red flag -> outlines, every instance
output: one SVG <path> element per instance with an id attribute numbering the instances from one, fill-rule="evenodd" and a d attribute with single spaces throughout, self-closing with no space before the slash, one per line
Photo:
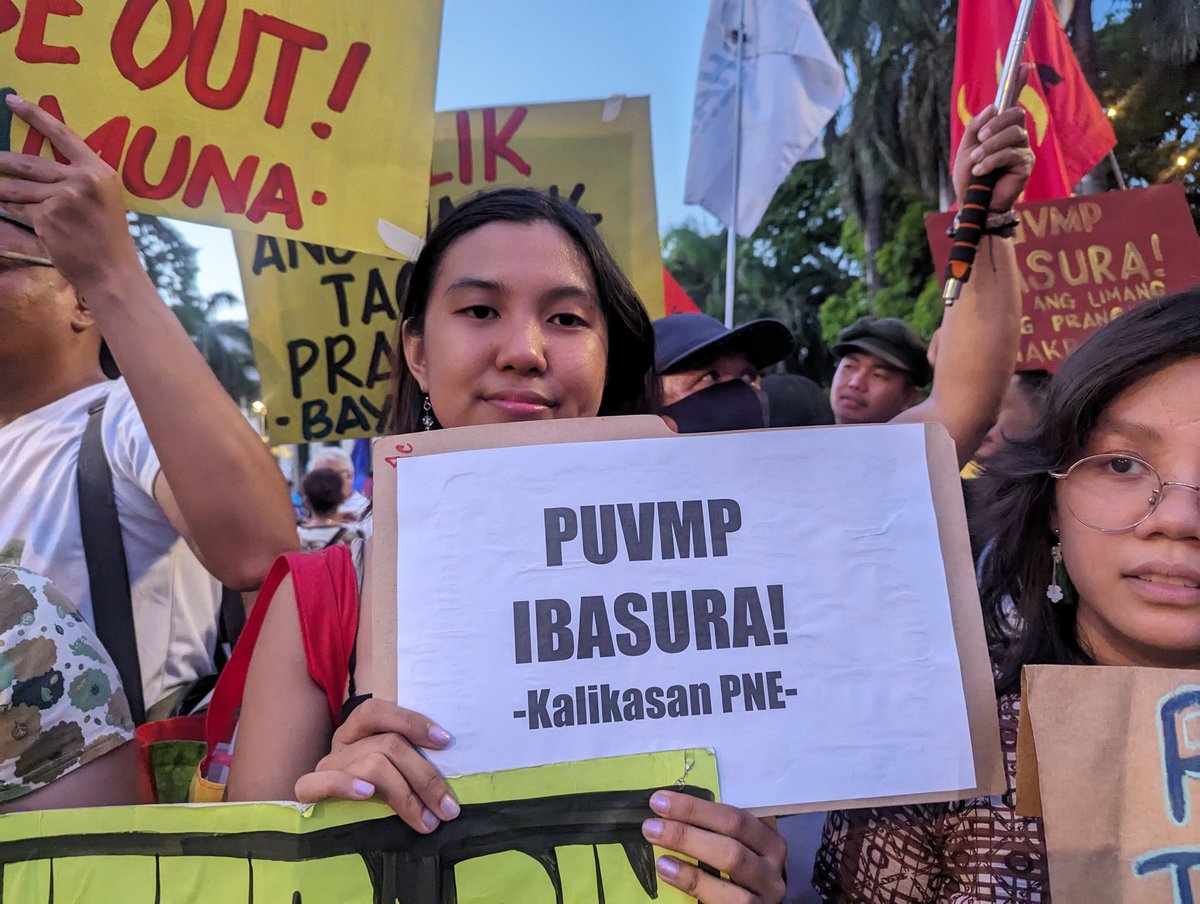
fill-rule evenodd
<path id="1" fill-rule="evenodd" d="M 664 265 L 663 269 L 665 312 L 665 316 L 681 313 L 703 313 Z"/>
<path id="2" fill-rule="evenodd" d="M 1022 200 L 1037 201 L 1070 196 L 1073 187 L 1117 144 L 1112 127 L 1082 73 L 1050 0 L 1037 0 L 1024 61 L 1035 65 L 1028 84 L 1017 101 L 1029 112 L 1030 140 L 1037 159 Z M 952 99 L 951 132 L 952 154 L 956 152 L 968 120 L 994 101 L 1005 54 L 1015 22 L 1019 0 L 960 0 Z"/>

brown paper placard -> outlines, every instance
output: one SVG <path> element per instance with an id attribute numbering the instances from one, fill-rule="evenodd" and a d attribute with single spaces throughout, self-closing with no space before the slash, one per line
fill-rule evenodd
<path id="1" fill-rule="evenodd" d="M 995 696 L 966 525 L 966 518 L 954 444 L 941 424 L 925 424 L 926 454 L 964 692 L 976 774 L 976 786 L 957 790 L 850 800 L 833 800 L 754 809 L 759 816 L 773 816 L 855 807 L 889 806 L 904 803 L 928 803 L 1003 793 L 1007 786 L 1001 753 Z M 570 419 L 542 422 L 456 428 L 380 438 L 374 446 L 374 512 L 373 543 L 378 549 L 367 582 L 374 601 L 398 599 L 397 562 L 396 468 L 407 458 L 445 452 L 564 443 L 676 437 L 657 416 Z M 374 694 L 388 700 L 396 701 L 396 612 L 393 606 L 372 606 L 372 653 Z M 844 429 L 840 427 L 805 427 L 791 430 Z"/>
<path id="2" fill-rule="evenodd" d="M 1119 667 L 1039 665 L 1024 669 L 1021 729 L 1026 747 L 1018 746 L 1018 803 L 1022 814 L 1041 804 L 1051 893 L 1055 904 L 1097 904 L 1195 900 L 1194 893 L 1200 889 L 1200 864 L 1187 869 L 1200 847 L 1200 770 L 1180 763 L 1200 753 L 1200 733 L 1190 726 L 1200 719 L 1200 671 Z M 1163 738 L 1164 711 L 1180 735 L 1173 754 Z M 1191 898 L 1176 894 L 1176 868 L 1169 862 L 1177 855 L 1185 890 L 1190 879 Z M 1173 786 L 1187 805 L 1174 817 L 1168 791 Z"/>

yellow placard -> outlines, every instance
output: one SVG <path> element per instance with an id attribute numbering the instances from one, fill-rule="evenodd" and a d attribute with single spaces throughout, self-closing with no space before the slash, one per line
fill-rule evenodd
<path id="1" fill-rule="evenodd" d="M 237 234 L 235 242 L 267 413 L 267 429 L 273 444 L 377 436 L 386 433 L 391 371 L 389 364 L 407 272 L 402 262 L 264 236 Z M 519 184 L 559 193 L 598 218 L 601 234 L 655 318 L 663 314 L 663 280 L 654 191 L 648 97 L 438 113 L 429 201 L 434 222 L 475 191 Z"/>
<path id="2" fill-rule="evenodd" d="M 87 901 L 93 904 L 126 904 L 131 901 L 189 901 L 346 902 L 398 901 L 407 904 L 454 900 L 462 904 L 585 902 L 687 902 L 693 900 L 657 879 L 653 861 L 663 852 L 641 839 L 641 821 L 652 816 L 647 800 L 659 787 L 680 788 L 698 796 L 717 798 L 717 764 L 710 750 L 688 750 L 547 766 L 450 780 L 462 806 L 462 815 L 426 836 L 405 827 L 385 804 L 335 802 L 308 809 L 278 804 L 231 804 L 109 808 L 22 813 L 0 817 L 0 899 L 7 901 Z"/>
<path id="3" fill-rule="evenodd" d="M 76 0 L 29 0 L 0 4 L 0 59 L 5 60 L 3 83 L 71 125 L 121 175 L 127 204 L 133 210 L 394 256 L 410 256 L 425 228 L 433 101 L 443 0 L 317 2 L 308 0 L 136 0 L 84 4 Z M 51 153 L 41 136 L 16 119 L 0 140 L 29 153 Z"/>

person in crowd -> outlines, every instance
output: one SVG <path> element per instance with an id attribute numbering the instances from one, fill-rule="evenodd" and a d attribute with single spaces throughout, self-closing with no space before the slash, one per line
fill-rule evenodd
<path id="1" fill-rule="evenodd" d="M 898 318 L 865 316 L 839 332 L 833 351 L 838 360 L 831 388 L 831 404 L 837 424 L 874 424 L 888 422 L 918 404 L 922 389 L 933 379 L 933 370 L 927 358 L 928 344 L 907 324 Z"/>
<path id="2" fill-rule="evenodd" d="M 353 523 L 349 523 L 338 510 L 343 500 L 344 478 L 342 474 L 329 468 L 317 468 L 306 475 L 302 482 L 304 498 L 309 514 L 300 524 L 298 530 L 302 550 L 309 551 L 319 550 L 338 543 L 348 544 L 353 540 L 362 536 L 356 529 Z"/>
<path id="3" fill-rule="evenodd" d="M 0 565 L 0 693 L 7 702 L 0 709 L 0 813 L 63 808 L 152 803 L 152 794 L 140 765 L 129 705 L 115 668 L 103 647 L 70 600 L 49 579 L 20 567 Z"/>
<path id="4" fill-rule="evenodd" d="M 1101 329 L 1069 357 L 1050 383 L 1043 416 L 1028 438 L 1008 437 L 976 482 L 982 491 L 972 530 L 996 542 L 981 566 L 981 595 L 992 650 L 1009 792 L 1000 798 L 836 813 L 830 816 L 816 864 L 815 885 L 826 900 L 868 904 L 963 901 L 1044 904 L 1050 900 L 1047 861 L 1040 819 L 1017 816 L 1013 797 L 1021 667 L 1044 663 L 1200 669 L 1200 401 L 1194 389 L 1200 379 L 1200 288 L 1171 297 L 1149 301 Z"/>
<path id="5" fill-rule="evenodd" d="M 1043 410 L 1051 376 L 1047 370 L 1031 370 L 1016 372 L 1011 378 L 994 425 L 989 431 L 976 452 L 975 458 L 977 462 L 984 463 L 1008 442 L 1025 438 L 1032 433 Z"/>
<path id="6" fill-rule="evenodd" d="M 760 371 L 786 358 L 793 346 L 793 338 L 787 326 L 780 321 L 767 318 L 750 321 L 731 330 L 711 316 L 700 313 L 684 313 L 654 320 L 655 365 L 661 380 L 662 405 L 668 407 L 697 392 L 725 382 L 739 381 L 755 389 L 762 389 Z"/>
<path id="7" fill-rule="evenodd" d="M 354 488 L 354 483 L 356 472 L 351 456 L 338 446 L 328 446 L 318 449 L 310 464 L 310 472 L 319 468 L 333 470 L 343 478 L 342 493 L 337 512 L 347 521 L 361 521 L 370 511 L 370 500 Z"/>
<path id="8" fill-rule="evenodd" d="M 983 248 L 970 281 L 982 281 L 976 303 L 947 307 L 940 327 L 936 370 L 930 362 L 928 345 L 910 326 L 895 318 L 864 316 L 839 333 L 833 351 L 838 360 L 829 394 L 836 424 L 860 424 L 938 422 L 946 427 L 956 445 L 960 467 L 966 466 L 995 422 L 1016 359 L 1017 333 L 1015 324 L 1020 315 L 1020 292 L 1011 284 L 1014 264 L 1010 241 L 998 240 L 1012 235 L 1013 220 L 990 237 L 994 254 L 986 256 Z M 1003 221 L 1032 168 L 1032 156 L 1027 147 L 1009 146 L 1011 169 L 993 195 L 992 215 Z M 963 142 L 973 143 L 972 129 L 977 130 L 985 148 L 1024 127 L 1019 122 L 1001 129 L 983 124 L 978 116 L 969 126 Z M 956 158 L 955 182 L 961 196 L 962 181 L 979 159 L 960 152 Z M 922 389 L 933 382 L 928 397 L 921 402 Z"/>
<path id="9" fill-rule="evenodd" d="M 0 154 L 0 202 L 7 212 L 0 221 L 0 462 L 0 559 L 49 576 L 94 625 L 92 581 L 81 538 L 77 464 L 89 412 L 98 410 L 100 441 L 111 475 L 126 563 L 141 676 L 140 687 L 126 689 L 152 715 L 164 713 L 193 680 L 212 673 L 222 583 L 240 591 L 258 587 L 276 555 L 297 545 L 290 505 L 269 452 L 219 384 L 141 266 L 125 220 L 119 177 L 76 134 L 37 106 L 10 95 L 9 109 L 45 135 L 67 162 L 6 152 Z M 102 353 L 108 366 L 119 363 L 125 377 L 111 381 L 102 366 Z"/>
<path id="10" fill-rule="evenodd" d="M 413 269 L 405 298 L 391 422 L 396 432 L 651 411 L 658 398 L 652 326 L 638 296 L 601 241 L 590 217 L 564 201 L 521 188 L 484 193 L 458 207 L 434 228 Z M 377 699 L 350 698 L 351 711 L 340 726 L 333 722 L 326 693 L 314 682 L 307 667 L 292 581 L 287 576 L 271 599 L 258 599 L 263 624 L 250 664 L 227 787 L 228 800 L 250 800 L 382 797 L 413 829 L 426 834 L 460 813 L 448 784 L 419 750 L 449 744 L 450 734 L 421 715 Z M 680 857 L 660 857 L 657 870 L 662 879 L 708 901 L 779 901 L 783 894 L 784 841 L 768 825 L 732 807 L 663 789 L 652 797 L 643 831 L 650 841 L 725 871 L 729 879 L 707 873 Z M 371 691 L 370 631 L 359 630 L 350 693 Z M 372 600 L 367 579 L 359 601 L 361 626 L 371 625 Z"/>

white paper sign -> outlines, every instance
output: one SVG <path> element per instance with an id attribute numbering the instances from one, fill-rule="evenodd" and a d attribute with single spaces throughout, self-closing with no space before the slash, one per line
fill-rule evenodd
<path id="1" fill-rule="evenodd" d="M 666 749 L 709 746 L 716 751 L 723 799 L 740 806 L 759 807 L 954 790 L 975 786 L 970 733 L 924 448 L 923 425 L 772 431 L 467 451 L 414 457 L 397 469 L 398 564 L 397 671 L 399 704 L 425 713 L 455 734 L 453 747 L 431 758 L 450 775 Z"/>

